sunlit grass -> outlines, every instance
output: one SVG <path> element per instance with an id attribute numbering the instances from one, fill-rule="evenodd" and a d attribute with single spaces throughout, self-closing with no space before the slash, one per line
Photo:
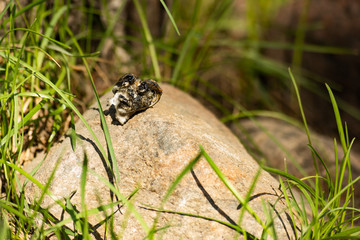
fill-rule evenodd
<path id="1" fill-rule="evenodd" d="M 354 222 L 360 218 L 360 211 L 354 207 L 354 184 L 360 180 L 360 176 L 353 180 L 351 173 L 350 152 L 354 139 L 350 142 L 344 138 L 348 135 L 344 130 L 337 104 L 331 89 L 326 85 L 328 91 L 330 96 L 339 133 L 340 141 L 343 148 L 344 155 L 339 161 L 336 141 L 334 138 L 334 144 L 336 171 L 336 175 L 332 176 L 328 170 L 328 168 L 323 160 L 311 143 L 311 135 L 307 126 L 306 118 L 302 107 L 300 95 L 297 86 L 296 82 L 290 70 L 289 73 L 294 86 L 308 139 L 308 145 L 313 154 L 314 161 L 313 162 L 316 175 L 312 177 L 315 181 L 315 186 L 306 184 L 306 179 L 299 179 L 285 172 L 270 168 L 264 167 L 266 171 L 276 174 L 285 178 L 289 187 L 285 186 L 283 180 L 279 178 L 283 192 L 289 208 L 293 222 L 295 222 L 295 215 L 300 217 L 300 220 L 303 224 L 297 238 L 302 239 L 336 239 L 344 237 L 350 239 L 352 238 L 357 239 L 360 235 L 360 227 L 354 227 Z M 294 186 L 300 191 L 306 200 L 296 198 L 295 196 L 289 197 L 286 191 L 289 189 L 292 195 Z M 326 172 L 326 176 L 320 176 L 316 160 L 319 160 Z M 308 208 L 311 212 L 311 218 L 306 213 Z M 347 177 L 345 175 L 346 171 Z"/>

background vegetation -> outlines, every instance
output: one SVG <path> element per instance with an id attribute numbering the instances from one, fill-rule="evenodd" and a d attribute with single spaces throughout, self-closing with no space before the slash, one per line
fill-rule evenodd
<path id="1" fill-rule="evenodd" d="M 333 89 L 342 90 L 341 82 L 336 82 L 303 68 L 306 53 L 351 56 L 356 52 L 355 47 L 339 46 L 307 43 L 307 33 L 317 27 L 315 22 L 309 22 L 312 1 L 304 0 L 299 6 L 295 23 L 280 31 L 275 38 L 272 29 L 276 27 L 280 15 L 291 12 L 289 0 L 205 1 L 200 0 L 164 1 L 93 1 L 40 0 L 36 1 L 9 1 L 0 3 L 0 125 L 1 146 L 0 179 L 1 183 L 0 216 L 0 238 L 23 239 L 34 237 L 44 238 L 50 234 L 87 237 L 86 226 L 78 217 L 79 230 L 70 233 L 44 213 L 47 220 L 58 226 L 53 232 L 45 231 L 45 225 L 39 229 L 35 227 L 35 214 L 41 211 L 38 204 L 28 205 L 24 199 L 23 186 L 18 183 L 17 174 L 26 174 L 20 168 L 25 162 L 34 158 L 39 151 L 45 151 L 79 119 L 83 120 L 81 114 L 93 99 L 98 99 L 98 94 L 110 89 L 112 85 L 123 72 L 133 72 L 144 78 L 151 78 L 174 85 L 194 95 L 226 123 L 237 123 L 240 118 L 273 114 L 283 120 L 293 117 L 307 123 L 300 100 L 300 92 L 326 98 L 336 118 L 333 126 L 310 115 L 313 128 L 325 125 L 328 134 L 338 133 L 344 156 L 337 156 L 336 177 L 328 173 L 321 177 L 319 171 L 311 180 L 303 181 L 277 169 L 263 168 L 280 176 L 282 189 L 297 188 L 303 193 L 303 200 L 311 206 L 311 218 L 306 214 L 303 202 L 298 202 L 284 192 L 292 217 L 300 217 L 302 225 L 297 239 L 315 239 L 358 238 L 360 228 L 352 226 L 358 218 L 358 210 L 354 204 L 353 185 L 359 179 L 351 176 L 350 150 L 353 144 L 352 136 L 359 133 L 358 128 L 349 134 L 340 117 L 340 113 L 345 113 L 351 123 L 358 123 L 360 113 L 354 102 L 350 102 L 345 98 L 338 98 L 340 111 L 331 90 L 321 83 L 328 82 Z M 274 49 L 292 55 L 290 59 L 275 60 L 271 53 Z M 311 145 L 311 136 L 309 135 L 310 149 L 317 160 L 326 167 L 321 157 Z M 286 35 L 286 41 L 277 41 L 277 36 Z M 324 192 L 319 181 L 324 182 L 328 189 Z M 324 110 L 324 114 L 328 117 L 329 110 Z M 288 71 L 290 65 L 294 78 Z M 235 231 L 245 231 L 234 226 Z M 207 156 L 208 163 L 212 164 L 211 158 Z M 45 193 L 48 186 L 41 186 Z M 36 182 L 29 174 L 29 180 Z M 214 167 L 220 178 L 219 170 Z M 121 200 L 125 198 L 118 193 Z"/>

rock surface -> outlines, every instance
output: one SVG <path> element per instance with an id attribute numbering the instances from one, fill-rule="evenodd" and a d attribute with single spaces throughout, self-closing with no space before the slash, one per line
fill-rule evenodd
<path id="1" fill-rule="evenodd" d="M 239 233 L 228 227 L 217 222 L 178 214 L 160 213 L 142 207 L 146 206 L 159 207 L 170 185 L 184 168 L 199 152 L 200 143 L 226 177 L 235 187 L 242 197 L 246 195 L 259 166 L 249 155 L 234 135 L 208 111 L 190 96 L 166 84 L 162 84 L 163 96 L 157 105 L 133 117 L 123 126 L 113 125 L 110 115 L 106 118 L 112 141 L 120 174 L 119 188 L 122 194 L 126 196 L 139 186 L 139 190 L 131 199 L 136 208 L 150 228 L 156 215 L 161 214 L 156 228 L 164 228 L 155 235 L 164 239 L 232 239 L 236 236 L 243 237 Z M 58 166 L 49 190 L 59 199 L 70 196 L 72 192 L 76 190 L 70 201 L 80 210 L 81 209 L 80 182 L 84 152 L 88 155 L 88 169 L 107 179 L 112 178 L 107 171 L 108 167 L 93 138 L 81 121 L 75 125 L 78 137 L 76 151 L 72 150 L 69 136 L 53 147 L 34 177 L 44 185 L 58 161 Z M 194 214 L 221 220 L 233 224 L 237 223 L 242 207 L 236 199 L 220 180 L 203 157 L 191 171 L 187 173 L 164 206 L 164 209 Z M 281 193 L 278 191 L 279 183 L 266 172 L 262 172 L 258 180 L 249 204 L 259 217 L 266 223 L 266 216 L 263 209 L 262 200 L 269 204 L 269 209 L 277 209 L 271 214 L 276 217 L 274 224 L 279 239 L 288 239 L 294 236 L 287 216 L 284 212 L 284 200 L 276 201 Z M 129 213 L 128 208 L 124 207 L 114 213 L 114 230 L 125 239 L 143 239 L 147 234 L 133 215 Z M 88 209 L 111 202 L 111 191 L 90 171 L 87 176 L 86 192 L 85 196 Z M 106 150 L 106 145 L 96 104 L 95 104 L 83 115 Z M 240 225 L 250 233 L 258 237 L 262 236 L 262 228 L 247 212 Z M 95 227 L 104 218 L 104 214 L 89 217 L 89 222 L 93 228 L 93 239 L 103 239 L 105 226 Z M 51 213 L 58 219 L 62 219 L 62 209 L 47 195 L 42 203 L 42 207 L 49 207 Z M 27 196 L 31 202 L 40 195 L 41 191 L 34 184 L 27 184 L 26 191 Z M 24 168 L 29 173 L 41 159 L 40 157 Z M 112 97 L 111 92 L 101 98 L 102 105 L 105 110 L 108 99 Z"/>

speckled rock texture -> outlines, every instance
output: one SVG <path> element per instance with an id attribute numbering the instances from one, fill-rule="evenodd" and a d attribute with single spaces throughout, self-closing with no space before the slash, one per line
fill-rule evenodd
<path id="1" fill-rule="evenodd" d="M 106 120 L 108 124 L 120 174 L 119 188 L 122 194 L 126 196 L 139 186 L 139 190 L 131 200 L 150 228 L 156 215 L 161 214 L 156 228 L 164 228 L 156 233 L 156 238 L 167 239 L 233 239 L 237 236 L 242 239 L 242 235 L 230 228 L 217 222 L 194 217 L 148 210 L 145 206 L 160 207 L 161 202 L 169 187 L 183 169 L 199 152 L 199 144 L 201 144 L 226 177 L 244 198 L 259 167 L 232 133 L 206 109 L 189 95 L 169 85 L 161 84 L 163 95 L 159 103 L 153 107 L 132 117 L 124 126 L 114 125 L 109 115 Z M 105 161 L 89 132 L 81 121 L 76 124 L 76 130 L 78 137 L 76 150 L 72 150 L 69 137 L 65 137 L 62 142 L 54 146 L 34 177 L 44 185 L 58 161 L 58 166 L 49 190 L 59 199 L 69 196 L 74 191 L 71 201 L 80 211 L 80 179 L 85 151 L 87 155 L 89 172 L 87 176 L 86 192 L 85 196 L 88 209 L 111 202 L 111 191 L 91 171 L 107 179 L 111 178 Z M 189 213 L 217 219 L 233 224 L 237 223 L 242 207 L 236 199 L 220 180 L 203 157 L 182 180 L 164 206 L 166 210 Z M 288 215 L 284 213 L 284 200 L 276 201 L 280 195 L 278 182 L 266 172 L 262 172 L 258 180 L 249 204 L 265 223 L 266 217 L 263 211 L 262 199 L 273 211 L 273 216 L 277 216 L 274 223 L 279 239 L 288 239 L 293 237 L 293 230 L 290 225 Z M 133 215 L 128 216 L 129 210 L 125 207 L 114 213 L 114 230 L 125 239 L 143 239 L 147 234 Z M 97 106 L 96 104 L 83 114 L 106 150 L 106 145 Z M 92 238 L 103 239 L 105 226 L 99 224 L 104 218 L 104 214 L 89 217 L 89 222 L 93 228 Z M 239 225 L 257 237 L 261 236 L 262 228 L 248 213 Z M 43 208 L 49 207 L 50 212 L 58 219 L 66 218 L 66 214 L 62 217 L 62 210 L 47 196 L 42 203 Z M 33 201 L 42 192 L 32 184 L 28 184 L 25 190 L 29 200 Z M 105 110 L 108 99 L 112 97 L 111 92 L 101 98 L 102 105 Z M 42 158 L 40 157 L 24 169 L 29 172 Z"/>

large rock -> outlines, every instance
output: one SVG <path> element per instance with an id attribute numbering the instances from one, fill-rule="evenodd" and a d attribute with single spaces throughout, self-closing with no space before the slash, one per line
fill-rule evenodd
<path id="1" fill-rule="evenodd" d="M 149 206 L 159 207 L 170 185 L 184 168 L 199 152 L 199 144 L 201 144 L 227 178 L 235 187 L 240 194 L 245 197 L 259 168 L 258 164 L 252 159 L 232 133 L 208 111 L 188 95 L 168 85 L 162 84 L 163 96 L 159 103 L 152 108 L 136 115 L 123 126 L 113 125 L 111 117 L 106 116 L 120 174 L 119 188 L 122 194 L 126 196 L 136 188 L 141 187 L 131 200 L 150 228 L 157 214 L 161 214 L 157 225 L 157 229 L 165 227 L 156 234 L 164 239 L 232 239 L 240 234 L 230 228 L 216 222 L 194 217 L 168 213 L 160 213 L 141 206 Z M 93 138 L 81 121 L 76 124 L 76 131 L 79 137 L 75 151 L 72 150 L 69 136 L 53 147 L 34 177 L 42 183 L 46 183 L 57 162 L 58 166 L 49 190 L 59 199 L 67 197 L 76 190 L 70 201 L 80 210 L 80 179 L 85 151 L 89 161 L 88 168 L 106 179 L 112 178 L 108 171 L 108 167 Z M 242 207 L 236 199 L 217 176 L 203 157 L 182 180 L 164 206 L 164 209 L 194 214 L 221 220 L 233 224 L 237 223 Z M 277 199 L 282 193 L 278 191 L 279 183 L 266 172 L 262 172 L 253 191 L 250 205 L 263 222 L 266 222 L 266 216 L 263 209 L 262 200 L 273 210 L 275 228 L 279 239 L 287 239 L 293 237 L 293 231 L 284 212 L 285 204 Z M 114 229 L 125 239 L 142 239 L 147 234 L 133 215 L 127 216 L 127 208 L 114 212 Z M 89 171 L 87 178 L 86 192 L 85 196 L 88 209 L 110 202 L 112 194 L 107 186 Z M 105 140 L 100 121 L 97 105 L 95 104 L 83 115 L 106 150 Z M 248 213 L 239 225 L 257 237 L 261 236 L 262 228 Z M 62 209 L 47 195 L 42 203 L 42 207 L 48 208 L 57 219 L 62 219 Z M 32 201 L 42 192 L 33 184 L 28 184 L 25 190 L 28 198 Z M 104 213 L 96 216 L 88 216 L 92 227 L 97 225 L 104 217 Z M 93 230 L 93 238 L 102 238 L 104 231 L 102 226 Z M 105 110 L 111 92 L 101 98 L 102 105 Z M 29 173 L 40 159 L 25 167 Z"/>

